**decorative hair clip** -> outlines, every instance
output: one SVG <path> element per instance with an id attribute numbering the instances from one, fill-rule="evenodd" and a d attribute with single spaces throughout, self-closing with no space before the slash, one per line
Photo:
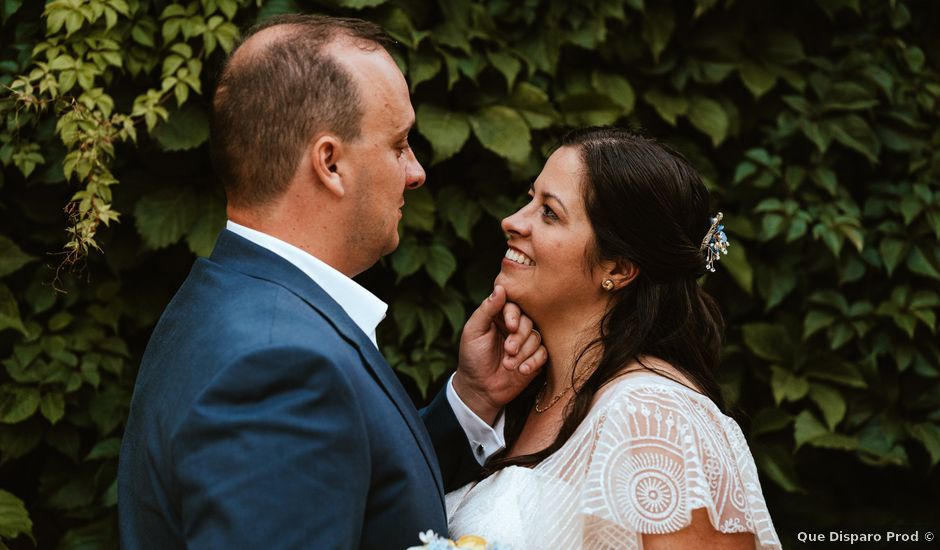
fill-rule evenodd
<path id="1" fill-rule="evenodd" d="M 729 243 L 726 235 L 723 231 L 724 227 L 721 223 L 724 214 L 720 212 L 712 220 L 711 225 L 701 243 L 700 250 L 705 254 L 706 268 L 708 271 L 715 272 L 714 262 L 720 260 L 721 254 L 727 254 L 727 250 Z"/>

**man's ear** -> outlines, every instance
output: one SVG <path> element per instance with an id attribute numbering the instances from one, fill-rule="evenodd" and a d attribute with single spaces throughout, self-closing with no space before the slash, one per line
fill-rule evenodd
<path id="1" fill-rule="evenodd" d="M 343 153 L 343 142 L 332 134 L 326 133 L 318 136 L 313 142 L 308 151 L 310 165 L 316 180 L 339 199 L 345 195 L 345 189 L 344 182 L 337 165 Z"/>
<path id="2" fill-rule="evenodd" d="M 631 283 L 639 274 L 640 270 L 637 265 L 632 262 L 625 260 L 619 260 L 608 266 L 607 278 L 614 282 L 614 286 L 612 290 L 619 290 Z"/>

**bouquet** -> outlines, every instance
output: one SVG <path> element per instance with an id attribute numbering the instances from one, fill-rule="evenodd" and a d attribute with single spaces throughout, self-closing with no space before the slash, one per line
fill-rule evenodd
<path id="1" fill-rule="evenodd" d="M 509 550 L 509 548 L 496 543 L 490 544 L 484 538 L 473 535 L 466 535 L 459 538 L 455 541 L 441 537 L 431 530 L 419 534 L 419 538 L 423 545 L 410 547 L 406 550 L 451 550 L 455 549 L 474 550 Z"/>

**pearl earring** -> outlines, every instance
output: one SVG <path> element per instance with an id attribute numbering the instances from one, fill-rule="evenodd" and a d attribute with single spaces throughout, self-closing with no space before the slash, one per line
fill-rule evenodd
<path id="1" fill-rule="evenodd" d="M 614 287 L 614 282 L 610 279 L 605 279 L 602 283 L 601 285 L 603 289 L 607 291 L 611 291 Z"/>

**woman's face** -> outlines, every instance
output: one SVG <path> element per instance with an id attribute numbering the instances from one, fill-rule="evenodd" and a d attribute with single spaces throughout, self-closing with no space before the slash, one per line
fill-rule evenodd
<path id="1" fill-rule="evenodd" d="M 502 221 L 502 228 L 508 236 L 508 249 L 503 259 L 496 283 L 504 286 L 510 300 L 516 302 L 537 323 L 544 324 L 546 319 L 557 319 L 594 304 L 605 297 L 600 285 L 605 275 L 600 267 L 589 265 L 588 252 L 594 245 L 595 236 L 583 203 L 582 183 L 584 168 L 578 151 L 571 147 L 562 147 L 551 155 L 529 193 L 531 200 L 519 210 Z"/>

